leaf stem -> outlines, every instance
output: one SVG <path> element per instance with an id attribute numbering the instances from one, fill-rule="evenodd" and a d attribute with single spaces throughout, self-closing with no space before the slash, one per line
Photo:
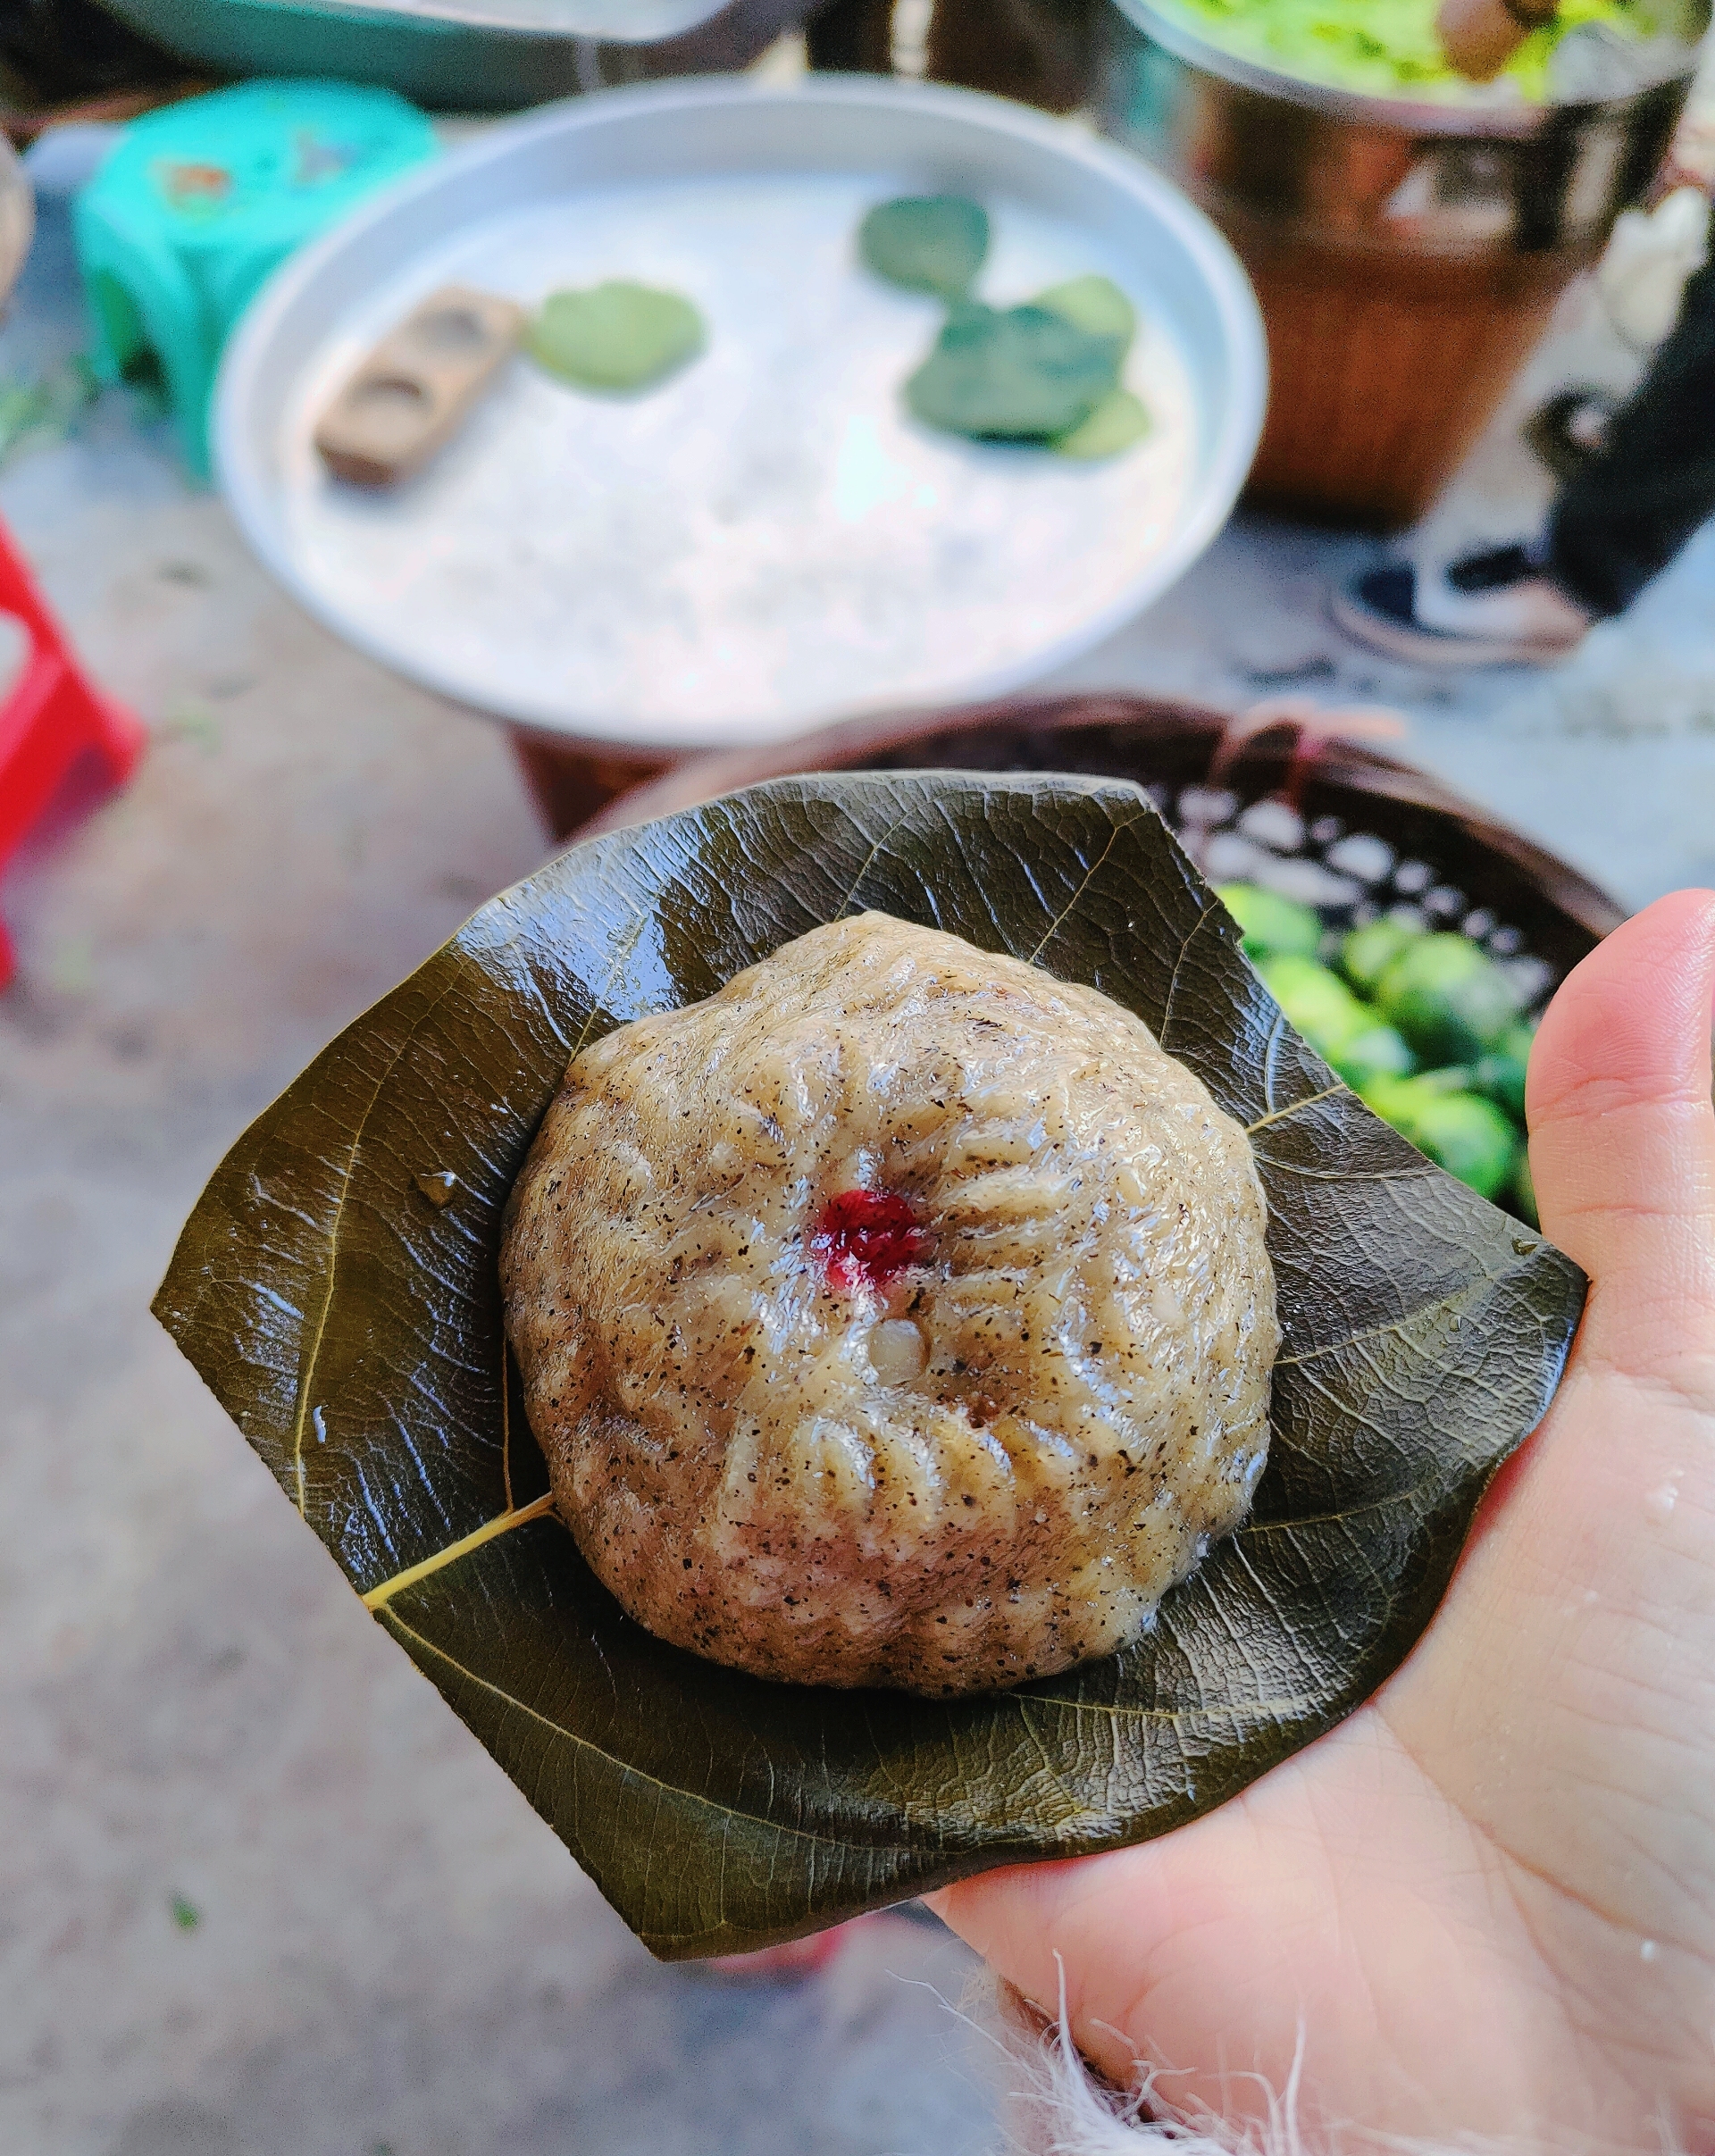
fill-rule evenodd
<path id="1" fill-rule="evenodd" d="M 457 1542 L 397 1575 L 362 1596 L 365 1607 L 373 1612 L 381 1611 L 396 1595 L 452 1564 L 504 1533 L 551 1513 L 555 1501 L 551 1492 L 522 1508 L 507 1510 Z"/>

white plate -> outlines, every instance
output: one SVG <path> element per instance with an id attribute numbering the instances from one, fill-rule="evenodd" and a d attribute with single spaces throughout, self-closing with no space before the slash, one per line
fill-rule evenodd
<path id="1" fill-rule="evenodd" d="M 1024 107 L 961 91 L 840 76 L 783 90 L 702 79 L 586 97 L 498 129 L 403 184 L 280 272 L 244 318 L 217 388 L 216 457 L 223 490 L 249 540 L 292 592 L 342 637 L 410 677 L 485 712 L 585 741 L 670 752 L 774 740 L 855 711 L 1001 694 L 1083 652 L 1163 593 L 1219 531 L 1251 465 L 1266 404 L 1266 347 L 1253 296 L 1234 256 L 1204 218 L 1140 161 Z M 1139 450 L 1097 466 L 938 435 L 908 420 L 899 392 L 938 333 L 939 307 L 881 284 L 857 263 L 854 233 L 866 207 L 895 193 L 962 190 L 989 205 L 995 241 L 980 294 L 1005 305 L 1086 271 L 1108 274 L 1132 295 L 1144 322 L 1130 377 L 1157 422 Z M 458 280 L 535 304 L 554 288 L 628 276 L 692 297 L 710 325 L 707 355 L 660 390 L 632 400 L 584 397 L 517 358 L 441 457 L 411 483 L 372 496 L 330 480 L 311 447 L 315 418 L 366 349 L 427 291 Z"/>

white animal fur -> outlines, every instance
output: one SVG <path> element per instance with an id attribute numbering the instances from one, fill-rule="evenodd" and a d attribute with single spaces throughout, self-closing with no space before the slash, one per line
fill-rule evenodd
<path id="1" fill-rule="evenodd" d="M 1046 2018 L 1009 1986 L 984 1978 L 966 2007 L 966 2014 L 996 2041 L 1005 2056 L 1002 2156 L 1551 2156 L 1536 2142 L 1460 2139 L 1427 2142 L 1376 2134 L 1356 2127 L 1312 2134 L 1300 2121 L 1295 2074 L 1282 2092 L 1266 2088 L 1267 2117 L 1254 2127 L 1234 2127 L 1205 2113 L 1188 2115 L 1173 2111 L 1148 2074 L 1128 2093 L 1117 2093 L 1091 2073 L 1072 2043 L 1062 1996 L 1059 2019 Z M 1663 2156 L 1672 2156 L 1672 2137 L 1663 2135 Z"/>

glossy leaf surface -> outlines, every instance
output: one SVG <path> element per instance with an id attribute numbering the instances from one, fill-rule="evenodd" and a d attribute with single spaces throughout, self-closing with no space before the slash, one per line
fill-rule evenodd
<path id="1" fill-rule="evenodd" d="M 1396 1666 L 1432 1617 L 1492 1471 L 1538 1421 L 1560 1369 L 1585 1292 L 1577 1269 L 1389 1132 L 1295 1037 L 1237 948 L 1237 931 L 1138 789 L 1115 781 L 931 773 L 791 779 L 574 848 L 479 913 L 452 942 L 339 1038 L 232 1149 L 187 1227 L 155 1310 L 371 1607 L 657 1954 L 690 1957 L 754 1949 L 993 1865 L 1100 1850 L 1162 1833 L 1222 1801 L 1351 1711 Z M 1284 1331 L 1270 1460 L 1251 1522 L 1166 1601 L 1152 1637 L 1121 1656 L 1010 1693 L 951 1702 L 767 1685 L 662 1645 L 619 1613 L 545 1503 L 546 1476 L 506 1366 L 497 1280 L 498 1226 L 508 1190 L 573 1051 L 623 1021 L 700 999 L 790 938 L 866 907 L 941 928 L 1095 986 L 1139 1014 L 1251 1131 L 1267 1193 Z"/>

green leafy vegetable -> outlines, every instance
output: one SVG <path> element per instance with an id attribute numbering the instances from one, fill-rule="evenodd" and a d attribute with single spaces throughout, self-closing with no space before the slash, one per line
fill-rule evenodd
<path id="1" fill-rule="evenodd" d="M 980 439 L 1043 440 L 1067 435 L 1087 421 L 1117 386 L 1121 354 L 1115 339 L 1091 335 L 1057 313 L 1030 305 L 1003 312 L 965 303 L 953 309 L 930 358 L 907 383 L 907 401 L 916 416 L 941 430 Z"/>
<path id="2" fill-rule="evenodd" d="M 1168 0 L 1173 9 L 1216 41 L 1245 58 L 1295 76 L 1370 95 L 1443 97 L 1465 101 L 1474 95 L 1473 87 L 1450 65 L 1437 33 L 1435 0 Z M 1600 23 L 1612 35 L 1630 39 L 1645 34 L 1635 0 L 1562 0 L 1557 17 L 1528 36 L 1504 71 L 1527 98 L 1544 99 L 1550 94 L 1549 63 L 1564 37 L 1585 24 Z"/>
<path id="3" fill-rule="evenodd" d="M 1137 787 L 1106 780 L 926 773 L 789 779 L 571 850 L 498 900 L 330 1047 L 231 1149 L 187 1226 L 155 1308 L 361 1595 L 656 1951 L 680 1958 L 757 1948 L 998 1864 L 1105 1850 L 1165 1832 L 1223 1801 L 1345 1716 L 1396 1667 L 1435 1612 L 1487 1480 L 1543 1413 L 1583 1304 L 1581 1274 L 1389 1131 L 1295 1036 L 1238 948 L 1238 932 Z M 1250 1130 L 1267 1196 L 1285 1348 L 1275 1376 L 1272 1450 L 1252 1519 L 1164 1603 L 1155 1632 L 1125 1654 L 1009 1693 L 950 1702 L 770 1685 L 697 1660 L 631 1625 L 590 1576 L 556 1517 L 504 1348 L 496 1267 L 501 1216 L 510 1187 L 573 1050 L 631 1018 L 697 999 L 813 925 L 874 906 L 1094 985 L 1139 1014 Z"/>
<path id="4" fill-rule="evenodd" d="M 0 380 L 0 467 L 34 448 L 55 446 L 72 434 L 83 412 L 99 397 L 100 386 L 88 360 L 79 355 L 52 364 L 43 373 L 27 380 Z"/>
<path id="5" fill-rule="evenodd" d="M 957 196 L 900 198 L 878 205 L 866 215 L 859 232 L 859 248 L 866 263 L 881 278 L 906 288 L 932 293 L 951 301 L 967 294 L 986 258 L 990 243 L 990 217 L 981 205 Z"/>
<path id="6" fill-rule="evenodd" d="M 634 390 L 657 384 L 693 359 L 704 348 L 705 325 L 697 307 L 679 295 L 623 281 L 609 281 L 587 290 L 550 294 L 526 334 L 526 349 L 548 372 L 578 387 L 611 392 Z"/>

